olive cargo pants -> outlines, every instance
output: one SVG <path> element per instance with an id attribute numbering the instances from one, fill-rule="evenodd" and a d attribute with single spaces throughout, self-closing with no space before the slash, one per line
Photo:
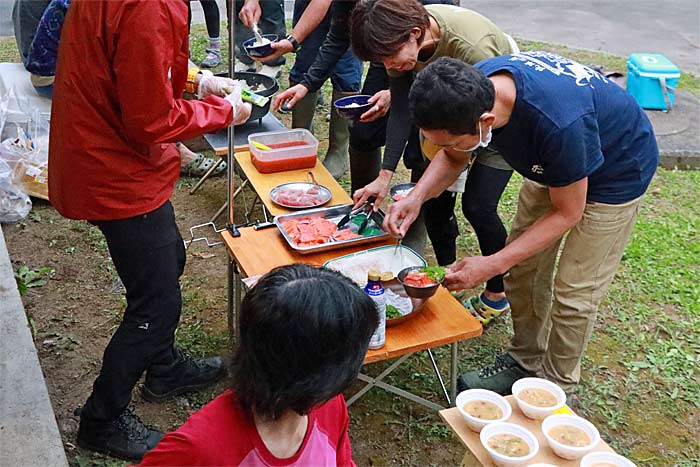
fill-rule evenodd
<path id="1" fill-rule="evenodd" d="M 626 203 L 617 205 L 587 202 L 581 221 L 566 235 L 555 274 L 555 265 L 562 238 L 545 250 L 512 268 L 505 278 L 505 289 L 511 305 L 514 334 L 507 352 L 524 368 L 558 384 L 569 394 L 579 381 L 581 360 L 593 329 L 598 307 L 613 279 L 634 226 L 642 198 L 640 197 Z M 513 241 L 538 219 L 552 208 L 548 188 L 526 179 L 523 184 L 519 196 L 517 211 L 507 242 Z"/>

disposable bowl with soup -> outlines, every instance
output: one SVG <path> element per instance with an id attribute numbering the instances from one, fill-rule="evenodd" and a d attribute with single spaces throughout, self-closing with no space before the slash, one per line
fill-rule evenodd
<path id="1" fill-rule="evenodd" d="M 512 393 L 515 398 L 519 408 L 525 416 L 531 419 L 542 420 L 566 404 L 566 396 L 563 390 L 556 384 L 540 378 L 524 378 L 515 382 L 512 387 Z"/>
<path id="2" fill-rule="evenodd" d="M 506 421 L 512 415 L 512 407 L 504 397 L 492 391 L 481 389 L 471 389 L 459 393 L 456 399 L 456 405 L 467 425 L 472 431 L 480 432 L 486 425 Z"/>
<path id="3" fill-rule="evenodd" d="M 277 41 L 278 36 L 273 34 L 262 35 L 263 43 L 261 44 L 256 44 L 256 38 L 254 37 L 247 40 L 242 43 L 242 46 L 246 53 L 251 57 L 262 58 L 272 54 L 274 50 L 271 45 L 273 42 Z"/>
<path id="4" fill-rule="evenodd" d="M 347 119 L 358 120 L 362 114 L 369 110 L 372 104 L 367 101 L 373 96 L 367 95 L 354 95 L 352 96 L 344 97 L 335 101 L 333 105 L 339 115 Z"/>
<path id="5" fill-rule="evenodd" d="M 580 467 L 637 467 L 632 461 L 618 454 L 607 452 L 592 452 L 585 455 L 581 460 Z"/>
<path id="6" fill-rule="evenodd" d="M 539 449 L 539 444 L 534 434 L 522 426 L 506 422 L 490 423 L 482 429 L 480 433 L 480 440 L 482 444 L 494 463 L 499 467 L 519 467 L 525 465 L 536 456 Z"/>
<path id="7" fill-rule="evenodd" d="M 593 424 L 582 418 L 575 415 L 565 414 L 557 414 L 546 417 L 542 423 L 542 431 L 550 447 L 555 454 L 563 459 L 572 460 L 579 459 L 596 447 L 600 441 L 600 436 L 598 430 Z"/>
<path id="8" fill-rule="evenodd" d="M 425 299 L 433 296 L 440 285 L 440 282 L 433 280 L 431 284 L 424 286 L 415 286 L 405 283 L 406 277 L 411 273 L 417 272 L 424 267 L 422 266 L 413 266 L 402 269 L 398 274 L 397 278 L 404 288 L 405 291 L 408 296 L 414 298 Z"/>

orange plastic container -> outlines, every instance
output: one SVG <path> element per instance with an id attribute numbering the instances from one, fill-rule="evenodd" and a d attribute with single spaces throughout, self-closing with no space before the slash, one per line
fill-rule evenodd
<path id="1" fill-rule="evenodd" d="M 317 159 L 318 140 L 307 129 L 294 129 L 276 132 L 257 133 L 249 135 L 248 139 L 251 158 L 252 163 L 260 173 L 269 173 L 310 168 L 315 166 Z M 270 150 L 263 150 L 254 146 L 251 141 L 270 147 Z"/>

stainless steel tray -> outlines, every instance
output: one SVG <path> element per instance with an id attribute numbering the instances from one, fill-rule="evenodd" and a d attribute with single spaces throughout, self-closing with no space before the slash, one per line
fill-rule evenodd
<path id="1" fill-rule="evenodd" d="M 383 232 L 381 234 L 371 235 L 360 238 L 329 242 L 324 244 L 302 247 L 297 245 L 282 227 L 282 223 L 286 221 L 295 219 L 324 218 L 337 223 L 346 214 L 352 210 L 353 203 L 347 204 L 306 210 L 288 214 L 279 215 L 274 217 L 273 221 L 290 247 L 301 254 L 307 254 L 330 250 L 379 241 L 389 236 L 387 232 L 382 229 L 382 224 L 384 217 L 384 212 L 380 211 L 370 213 L 370 221 L 367 228 L 375 227 Z"/>

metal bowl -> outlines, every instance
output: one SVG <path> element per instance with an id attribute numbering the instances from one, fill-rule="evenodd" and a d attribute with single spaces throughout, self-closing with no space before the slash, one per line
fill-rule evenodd
<path id="1" fill-rule="evenodd" d="M 326 187 L 322 185 L 317 185 L 307 182 L 292 182 L 279 185 L 275 187 L 271 190 L 269 195 L 271 200 L 278 205 L 290 209 L 306 209 L 319 207 L 326 204 L 332 197 L 331 191 Z M 306 191 L 315 187 L 318 189 L 322 201 L 316 204 L 299 206 L 297 205 L 292 205 L 278 199 L 281 190 L 288 189 L 294 189 Z"/>
<path id="2" fill-rule="evenodd" d="M 353 95 L 336 100 L 333 104 L 334 107 L 341 116 L 347 119 L 358 120 L 362 114 L 369 110 L 372 104 L 367 101 L 373 96 L 367 95 Z M 350 107 L 348 106 L 357 104 L 357 106 Z"/>
<path id="3" fill-rule="evenodd" d="M 259 58 L 263 58 L 270 55 L 274 53 L 275 50 L 272 48 L 271 43 L 277 41 L 278 36 L 273 34 L 266 34 L 261 37 L 270 41 L 270 43 L 258 46 L 254 45 L 256 41 L 255 37 L 249 39 L 243 42 L 241 46 L 247 54 L 251 57 Z"/>
<path id="4" fill-rule="evenodd" d="M 416 287 L 405 284 L 404 279 L 408 273 L 423 268 L 423 266 L 412 266 L 403 269 L 398 273 L 397 277 L 399 281 L 403 286 L 406 293 L 409 297 L 414 298 L 426 299 L 433 296 L 442 283 L 439 282 L 433 285 L 422 287 Z"/>
<path id="5" fill-rule="evenodd" d="M 398 194 L 399 191 L 408 190 L 406 189 L 411 189 L 415 187 L 416 183 L 403 183 L 392 186 L 389 193 L 392 200 L 395 201 L 394 196 Z"/>
<path id="6" fill-rule="evenodd" d="M 244 80 L 252 90 L 262 85 L 263 89 L 254 92 L 259 95 L 266 97 L 272 97 L 279 89 L 279 85 L 276 79 L 259 73 L 249 72 L 235 72 L 233 80 Z M 266 105 L 261 107 L 253 104 L 250 117 L 242 124 L 262 119 L 270 111 L 271 99 Z M 216 76 L 228 77 L 228 72 L 216 73 Z"/>
<path id="7" fill-rule="evenodd" d="M 397 295 L 401 297 L 406 297 L 411 301 L 412 309 L 410 312 L 402 316 L 393 318 L 386 317 L 386 326 L 389 327 L 395 326 L 414 318 L 420 314 L 424 310 L 424 306 L 427 300 L 424 298 L 413 298 L 408 296 L 402 284 L 398 280 L 397 278 L 394 278 L 390 281 L 382 281 L 382 284 L 385 290 L 390 290 Z"/>

